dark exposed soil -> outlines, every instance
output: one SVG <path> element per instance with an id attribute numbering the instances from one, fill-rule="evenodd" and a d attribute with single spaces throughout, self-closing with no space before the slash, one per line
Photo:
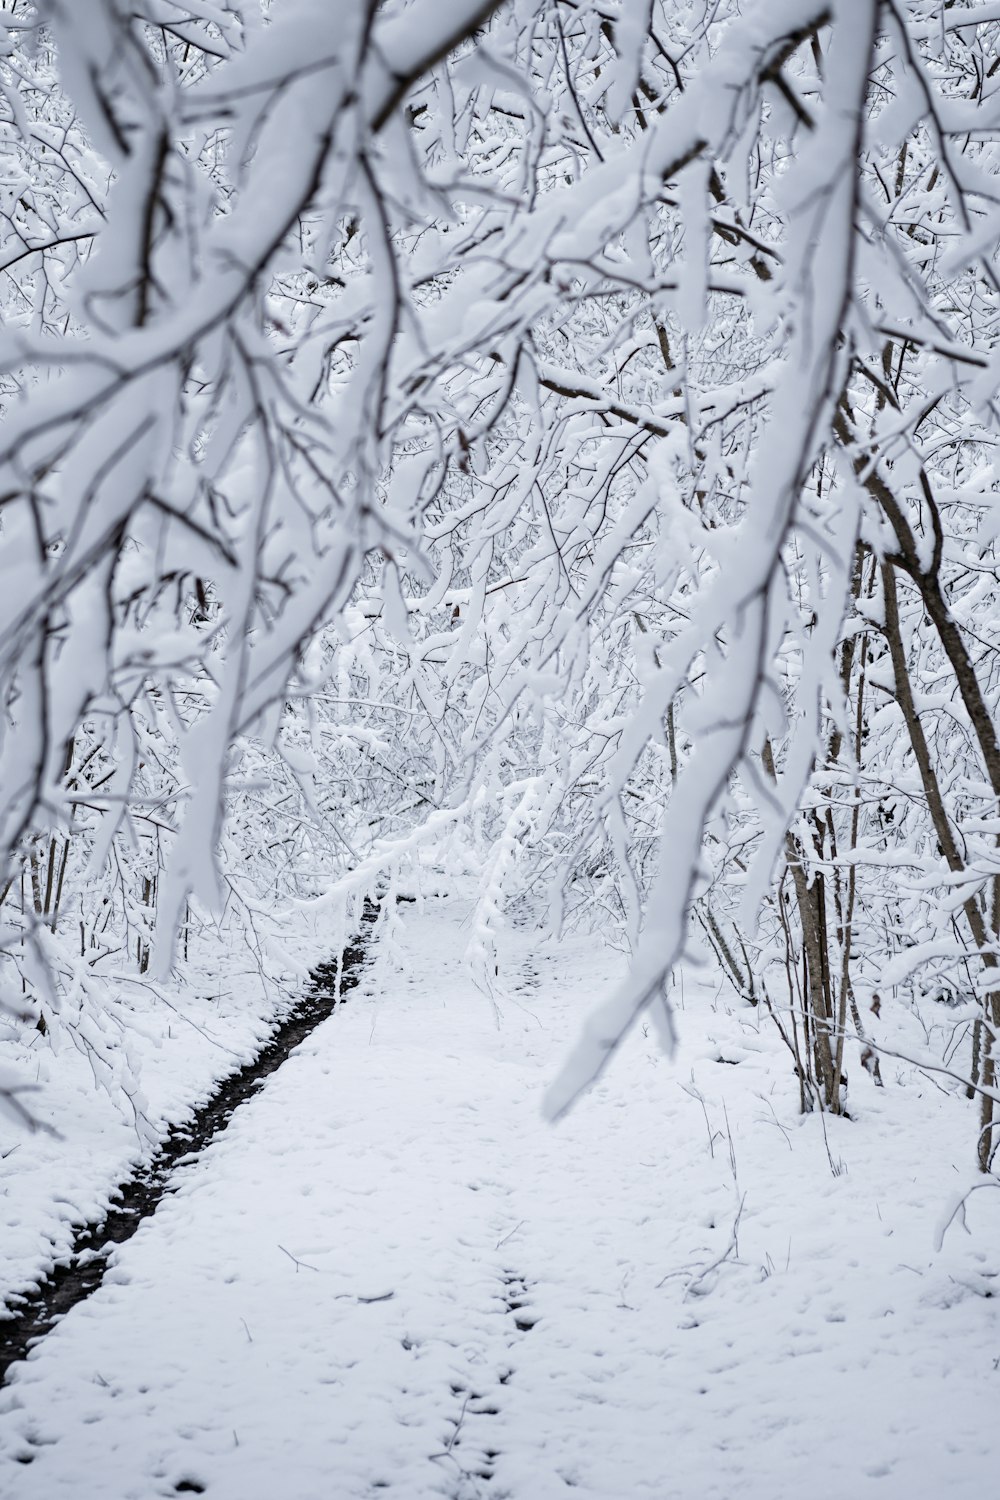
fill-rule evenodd
<path id="1" fill-rule="evenodd" d="M 306 995 L 279 1024 L 254 1059 L 218 1083 L 213 1094 L 186 1123 L 173 1127 L 153 1158 L 117 1189 L 110 1211 L 103 1221 L 82 1225 L 75 1237 L 71 1259 L 56 1266 L 37 1289 L 26 1294 L 8 1318 L 0 1321 L 0 1384 L 4 1381 L 11 1366 L 25 1357 L 30 1347 L 49 1332 L 57 1320 L 96 1290 L 102 1283 L 111 1252 L 132 1237 L 143 1220 L 152 1214 L 170 1187 L 171 1174 L 181 1161 L 187 1162 L 203 1150 L 227 1125 L 232 1115 L 288 1057 L 292 1050 L 332 1013 L 338 1002 L 337 974 L 340 969 L 339 999 L 358 983 L 366 952 L 367 934 L 365 928 L 343 952 L 341 963 L 327 961 L 314 968 Z M 361 920 L 370 927 L 378 915 L 378 905 L 368 900 Z"/>

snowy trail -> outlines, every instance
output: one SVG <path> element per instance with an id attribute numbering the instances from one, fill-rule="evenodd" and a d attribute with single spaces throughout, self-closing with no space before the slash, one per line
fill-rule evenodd
<path id="1" fill-rule="evenodd" d="M 198 1492 L 220 1500 L 426 1500 L 545 1500 L 566 1494 L 603 1500 L 766 1500 L 983 1496 L 996 1483 L 1000 1356 L 997 1193 L 981 1193 L 970 1210 L 970 1237 L 951 1232 L 938 1254 L 932 1239 L 943 1201 L 968 1179 L 968 1119 L 959 1105 L 910 1079 L 880 1093 L 858 1089 L 858 1123 L 828 1122 L 830 1159 L 818 1121 L 796 1118 L 794 1084 L 763 1019 L 717 1002 L 712 988 L 687 986 L 678 1063 L 640 1035 L 593 1094 L 555 1131 L 539 1119 L 540 1092 L 616 962 L 588 940 L 533 950 L 527 938 L 510 940 L 501 1025 L 465 976 L 462 903 L 440 902 L 407 917 L 405 976 L 379 971 L 296 1052 L 120 1253 L 100 1292 L 68 1316 L 22 1367 L 3 1396 L 0 1494 L 13 1500 L 136 1500 Z"/>
<path id="2" fill-rule="evenodd" d="M 113 1200 L 78 1227 L 62 1255 L 40 1267 L 34 1288 L 16 1293 L 7 1304 L 13 1315 L 0 1321 L 0 1383 L 9 1369 L 67 1312 L 94 1293 L 104 1279 L 108 1252 L 128 1240 L 172 1188 L 177 1163 L 196 1156 L 228 1124 L 233 1112 L 255 1092 L 312 1030 L 332 1013 L 339 1000 L 357 984 L 365 957 L 364 934 L 377 918 L 377 906 L 369 904 L 358 939 L 343 951 L 339 965 L 328 962 L 313 972 L 311 987 L 276 1025 L 255 1054 L 240 1067 L 222 1076 L 195 1110 L 167 1128 L 161 1145 L 129 1178 L 119 1181 Z M 91 1151 L 90 1162 L 99 1174 L 102 1153 Z M 36 1170 L 36 1193 L 48 1174 Z M 8 1199 L 10 1178 L 0 1184 L 0 1193 Z"/>

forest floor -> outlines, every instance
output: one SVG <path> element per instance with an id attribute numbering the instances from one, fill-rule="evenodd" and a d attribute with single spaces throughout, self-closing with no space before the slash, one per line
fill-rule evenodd
<path id="1" fill-rule="evenodd" d="M 456 897 L 403 909 L 403 931 L 332 1018 L 321 1025 L 200 1157 L 177 1171 L 176 1189 L 118 1252 L 102 1287 L 39 1344 L 0 1394 L 0 1494 L 7 1500 L 142 1500 L 194 1492 L 220 1500 L 570 1500 L 798 1500 L 940 1500 L 993 1494 L 1000 1475 L 1000 1189 L 976 1191 L 939 1246 L 940 1230 L 973 1176 L 973 1108 L 904 1065 L 884 1063 L 885 1089 L 853 1069 L 850 1121 L 801 1116 L 788 1056 L 767 1017 L 731 998 L 707 976 L 684 975 L 676 1059 L 640 1028 L 594 1090 L 555 1128 L 541 1119 L 541 1097 L 589 1009 L 619 973 L 621 960 L 590 937 L 549 943 L 515 932 L 506 941 L 496 1005 L 472 985 L 465 962 L 470 904 Z"/>

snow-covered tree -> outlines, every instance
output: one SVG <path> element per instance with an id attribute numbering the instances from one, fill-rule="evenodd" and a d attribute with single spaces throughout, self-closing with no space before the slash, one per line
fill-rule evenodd
<path id="1" fill-rule="evenodd" d="M 137 961 L 165 973 L 189 895 L 208 907 L 232 884 L 226 838 L 308 896 L 339 875 L 350 888 L 447 838 L 475 842 L 484 874 L 475 950 L 486 973 L 511 903 L 608 923 L 633 951 L 628 982 L 596 1013 L 551 1098 L 558 1112 L 593 1078 L 639 1013 L 651 1006 L 669 1031 L 668 982 L 694 921 L 739 990 L 772 1008 L 795 1054 L 805 1103 L 840 1110 L 847 1029 L 874 1055 L 862 1008 L 922 971 L 968 997 L 969 1082 L 981 1101 L 980 1164 L 993 1152 L 999 898 L 994 444 L 997 278 L 995 7 L 908 0 L 490 0 L 227 3 L 223 0 L 5 0 L 3 86 L 2 540 L 7 577 L 0 630 L 2 844 L 11 891 L 76 832 L 86 803 L 98 861 L 132 817 L 158 815 L 131 879 Z M 266 756 L 292 799 L 256 808 L 244 765 Z M 13 942 L 53 915 L 46 899 L 12 924 Z"/>

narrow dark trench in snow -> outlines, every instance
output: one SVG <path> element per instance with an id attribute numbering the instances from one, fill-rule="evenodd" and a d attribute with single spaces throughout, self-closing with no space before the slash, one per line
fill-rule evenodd
<path id="1" fill-rule="evenodd" d="M 0 1321 L 0 1384 L 4 1383 L 11 1366 L 24 1359 L 32 1346 L 49 1332 L 57 1320 L 101 1287 L 112 1251 L 130 1238 L 170 1190 L 173 1170 L 194 1160 L 227 1125 L 234 1111 L 254 1094 L 321 1022 L 330 1016 L 341 998 L 358 983 L 367 948 L 367 928 L 375 922 L 379 910 L 377 903 L 366 900 L 361 931 L 341 955 L 339 996 L 336 983 L 338 964 L 331 960 L 314 968 L 307 993 L 276 1028 L 254 1059 L 219 1081 L 209 1099 L 185 1122 L 172 1127 L 156 1154 L 115 1191 L 113 1203 L 105 1219 L 83 1225 L 76 1233 L 70 1258 L 58 1264 L 36 1290 L 26 1294 L 13 1311 L 13 1316 Z"/>

